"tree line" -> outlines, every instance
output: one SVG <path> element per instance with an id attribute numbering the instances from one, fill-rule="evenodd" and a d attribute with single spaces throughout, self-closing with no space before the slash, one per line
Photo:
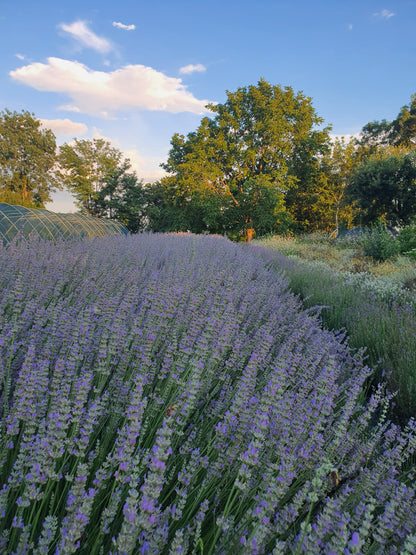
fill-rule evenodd
<path id="1" fill-rule="evenodd" d="M 369 225 L 381 221 L 391 225 L 407 225 L 416 215 L 416 95 L 412 96 L 409 104 L 401 108 L 395 120 L 368 122 L 359 137 L 348 140 L 331 138 L 331 128 L 316 114 L 311 98 L 288 87 L 283 87 L 260 80 L 257 85 L 239 88 L 236 92 L 227 92 L 227 100 L 222 104 L 208 105 L 211 116 L 202 119 L 197 129 L 185 135 L 174 134 L 168 158 L 162 166 L 168 174 L 155 183 L 143 183 L 132 170 L 130 162 L 119 150 L 103 139 L 76 139 L 57 148 L 54 134 L 29 112 L 0 112 L 0 202 L 42 208 L 49 201 L 54 190 L 66 188 L 72 192 L 81 212 L 97 217 L 120 220 L 134 233 L 144 229 L 155 231 L 186 231 L 225 234 L 234 240 L 273 233 L 324 231 L 333 232 L 356 225 Z"/>

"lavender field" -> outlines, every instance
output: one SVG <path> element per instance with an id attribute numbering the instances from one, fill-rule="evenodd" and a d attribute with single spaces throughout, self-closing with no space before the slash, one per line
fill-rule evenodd
<path id="1" fill-rule="evenodd" d="M 371 371 L 346 345 L 342 335 L 323 330 L 314 311 L 306 311 L 288 288 L 286 277 L 268 260 L 266 251 L 211 236 L 143 235 L 57 243 L 35 240 L 0 249 L 0 409 L 1 413 L 0 472 L 0 552 L 22 554 L 189 554 L 414 554 L 416 550 L 416 504 L 415 473 L 416 423 L 411 419 L 403 429 L 386 421 L 389 399 L 381 385 L 370 397 L 364 389 Z"/>

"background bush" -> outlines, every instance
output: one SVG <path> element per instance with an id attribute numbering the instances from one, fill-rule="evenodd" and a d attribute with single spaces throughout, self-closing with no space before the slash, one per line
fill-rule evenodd
<path id="1" fill-rule="evenodd" d="M 398 239 L 400 250 L 400 252 L 409 256 L 416 258 L 416 223 L 412 223 L 414 224 L 408 226 L 399 231 Z"/>
<path id="2" fill-rule="evenodd" d="M 362 240 L 364 255 L 372 258 L 377 261 L 384 261 L 390 258 L 397 256 L 399 252 L 399 244 L 393 235 L 389 232 L 385 226 L 379 226 L 372 229 L 367 233 L 363 235 Z"/>

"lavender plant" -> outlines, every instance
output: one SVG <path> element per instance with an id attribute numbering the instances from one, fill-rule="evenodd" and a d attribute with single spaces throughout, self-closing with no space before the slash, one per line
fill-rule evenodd
<path id="1" fill-rule="evenodd" d="M 404 430 L 386 420 L 389 397 L 380 386 L 366 403 L 362 388 L 372 371 L 347 347 L 343 337 L 321 329 L 317 317 L 302 308 L 281 271 L 271 266 L 266 255 L 218 237 L 146 235 L 53 243 L 38 241 L 11 245 L 0 250 L 0 376 L 1 398 L 0 486 L 0 551 L 6 553 L 94 554 L 109 553 L 251 553 L 412 553 L 416 544 L 414 471 L 411 464 L 416 442 L 416 425 L 411 419 Z"/>
<path id="2" fill-rule="evenodd" d="M 313 262 L 285 256 L 267 249 L 263 256 L 275 259 L 271 264 L 284 271 L 289 280 L 291 290 L 300 296 L 305 307 L 321 307 L 321 319 L 324 326 L 332 330 L 346 329 L 350 346 L 357 349 L 365 347 L 367 364 L 376 370 L 370 380 L 373 385 L 380 381 L 386 381 L 389 391 L 397 393 L 392 406 L 391 416 L 394 420 L 403 423 L 416 414 L 416 351 L 415 347 L 416 321 L 414 314 L 416 303 L 414 291 L 405 291 L 400 284 L 388 278 L 377 278 L 368 274 L 336 271 L 323 262 Z M 262 247 L 253 246 L 259 254 L 264 251 Z"/>

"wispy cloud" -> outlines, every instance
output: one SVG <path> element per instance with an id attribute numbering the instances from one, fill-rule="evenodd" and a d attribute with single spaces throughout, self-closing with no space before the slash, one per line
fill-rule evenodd
<path id="1" fill-rule="evenodd" d="M 95 50 L 101 53 L 109 53 L 113 48 L 111 42 L 104 38 L 97 35 L 90 29 L 85 21 L 78 20 L 70 24 L 65 24 L 63 23 L 58 26 L 61 30 L 68 34 L 82 46 Z"/>
<path id="2" fill-rule="evenodd" d="M 141 65 L 129 65 L 111 72 L 96 71 L 78 62 L 52 57 L 47 59 L 47 64 L 41 63 L 35 63 L 27 65 L 10 72 L 11 77 L 17 81 L 41 91 L 57 92 L 66 94 L 73 101 L 69 105 L 61 106 L 62 109 L 91 114 L 109 118 L 118 112 L 123 112 L 134 109 L 147 110 L 157 110 L 178 113 L 186 111 L 199 114 L 205 113 L 208 100 L 199 100 L 190 93 L 179 78 L 172 78 L 152 68 Z"/>
<path id="3" fill-rule="evenodd" d="M 387 20 L 394 16 L 396 14 L 386 9 L 383 9 L 379 12 L 377 12 L 373 14 L 374 17 Z"/>
<path id="4" fill-rule="evenodd" d="M 19 53 L 18 53 L 14 55 L 16 56 L 16 57 L 21 60 L 25 60 L 25 56 Z"/>
<path id="5" fill-rule="evenodd" d="M 103 134 L 101 129 L 94 127 L 93 130 L 93 139 L 102 139 L 110 143 L 112 147 L 122 150 L 124 158 L 129 160 L 131 164 L 131 170 L 136 172 L 137 176 L 146 183 L 153 182 L 167 175 L 165 170 L 161 169 L 160 164 L 166 159 L 145 156 L 141 155 L 135 147 L 128 149 L 122 149 L 119 141 Z"/>
<path id="6" fill-rule="evenodd" d="M 180 68 L 179 73 L 182 74 L 190 74 L 196 72 L 202 72 L 206 71 L 206 67 L 204 65 L 200 64 L 190 64 L 188 65 Z"/>
<path id="7" fill-rule="evenodd" d="M 133 24 L 127 25 L 120 22 L 117 22 L 113 21 L 112 25 L 115 27 L 128 31 L 135 30 L 136 26 Z"/>
<path id="8" fill-rule="evenodd" d="M 45 119 L 40 119 L 42 126 L 53 131 L 53 132 L 57 137 L 69 135 L 73 136 L 77 136 L 84 135 L 88 129 L 86 125 L 82 123 L 74 122 L 67 118 L 65 119 L 55 119 L 51 120 Z"/>
<path id="9" fill-rule="evenodd" d="M 167 175 L 165 170 L 161 169 L 160 164 L 165 160 L 146 157 L 140 155 L 135 148 L 124 151 L 124 156 L 130 160 L 132 169 L 136 172 L 137 176 L 146 183 L 153 182 L 158 180 Z"/>

